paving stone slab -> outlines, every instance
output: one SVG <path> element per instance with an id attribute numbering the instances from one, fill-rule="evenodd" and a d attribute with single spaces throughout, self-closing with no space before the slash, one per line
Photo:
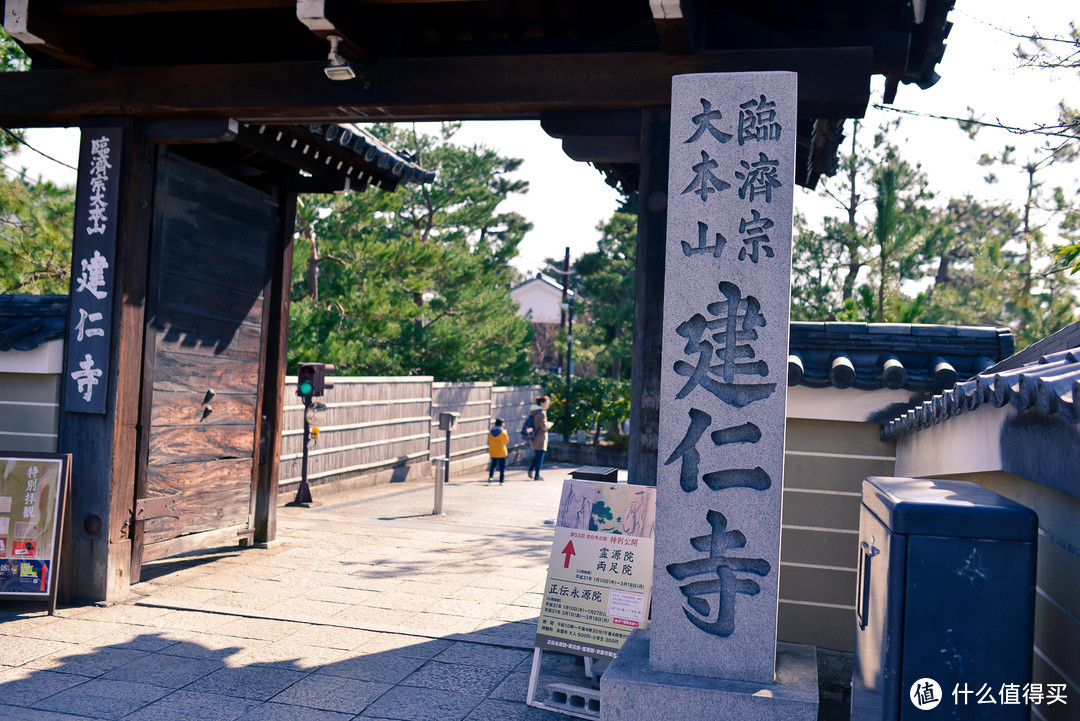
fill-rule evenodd
<path id="1" fill-rule="evenodd" d="M 434 604 L 439 596 L 431 595 L 421 595 L 390 590 L 376 595 L 370 598 L 364 605 L 371 608 L 400 610 L 419 612 L 428 608 Z"/>
<path id="2" fill-rule="evenodd" d="M 6 668 L 0 671 L 0 696 L 6 704 L 27 706 L 50 696 L 86 682 L 87 678 L 76 675 L 22 667 L 18 668 Z M 10 718 L 0 713 L 0 718 Z"/>
<path id="3" fill-rule="evenodd" d="M 328 585 L 310 589 L 305 589 L 300 597 L 296 597 L 305 601 L 323 601 L 338 604 L 360 604 L 372 598 L 377 592 L 372 590 L 368 590 L 338 585 Z M 334 612 L 342 610 L 338 608 Z"/>
<path id="4" fill-rule="evenodd" d="M 156 654 L 148 654 L 104 674 L 103 678 L 111 680 L 133 682 L 173 689 L 181 688 L 198 679 L 223 667 L 223 663 L 219 660 L 179 657 L 171 655 L 160 656 Z"/>
<path id="5" fill-rule="evenodd" d="M 73 643 L 85 642 L 108 633 L 123 629 L 124 625 L 112 622 L 87 620 L 83 618 L 58 618 L 49 623 L 34 626 L 24 632 L 24 635 L 33 638 L 62 641 Z"/>
<path id="6" fill-rule="evenodd" d="M 104 719 L 119 719 L 169 694 L 169 689 L 151 685 L 98 678 L 90 680 L 32 704 L 32 708 L 70 713 L 74 715 Z"/>
<path id="7" fill-rule="evenodd" d="M 361 645 L 357 650 L 364 653 L 379 653 L 387 651 L 414 658 L 429 660 L 451 646 L 454 642 L 441 639 L 434 639 L 393 633 L 377 634 L 377 636 Z"/>
<path id="8" fill-rule="evenodd" d="M 85 717 L 71 715 L 63 713 L 44 710 L 21 707 L 10 705 L 0 704 L 0 717 L 6 721 L 79 721 Z"/>
<path id="9" fill-rule="evenodd" d="M 259 703 L 249 699 L 226 697 L 203 693 L 194 693 L 187 690 L 181 690 L 148 705 L 125 717 L 125 721 L 233 721 Z"/>
<path id="10" fill-rule="evenodd" d="M 340 676 L 359 680 L 393 684 L 399 683 L 412 674 L 425 663 L 425 659 L 413 658 L 391 652 L 353 657 L 338 660 L 321 668 L 317 673 L 335 676 Z"/>
<path id="11" fill-rule="evenodd" d="M 360 719 L 391 719 L 397 721 L 461 721 L 474 709 L 480 700 L 463 693 L 426 688 L 397 686 L 386 693 L 373 703 L 360 715 Z"/>
<path id="12" fill-rule="evenodd" d="M 99 648 L 104 647 L 153 653 L 164 650 L 197 634 L 189 631 L 163 630 L 144 626 L 127 626 L 121 629 L 93 639 L 93 644 Z"/>
<path id="13" fill-rule="evenodd" d="M 214 633 L 219 635 L 272 641 L 285 637 L 302 630 L 302 624 L 289 621 L 265 618 L 251 618 L 241 617 L 230 619 L 226 618 L 223 623 L 213 626 Z"/>
<path id="14" fill-rule="evenodd" d="M 264 701 L 274 696 L 306 676 L 307 672 L 258 666 L 228 667 L 217 670 L 191 683 L 184 690 L 198 693 L 222 695 Z"/>
<path id="15" fill-rule="evenodd" d="M 480 601 L 471 601 L 456 599 L 440 599 L 428 608 L 426 612 L 480 619 L 485 619 L 493 617 L 503 609 L 504 604 Z"/>
<path id="16" fill-rule="evenodd" d="M 445 593 L 446 598 L 502 604 L 509 604 L 520 598 L 521 594 L 513 590 L 507 590 L 466 586 Z"/>
<path id="17" fill-rule="evenodd" d="M 527 667 L 525 671 L 515 671 L 511 673 L 489 694 L 489 698 L 507 701 L 525 703 L 528 695 L 528 689 L 530 677 L 530 669 Z"/>
<path id="18" fill-rule="evenodd" d="M 230 660 L 230 665 L 239 666 L 250 665 L 269 666 L 292 670 L 311 671 L 333 661 L 342 656 L 344 652 L 340 649 L 317 646 L 301 646 L 286 639 L 281 641 L 264 645 L 239 654 L 235 658 Z"/>
<path id="19" fill-rule="evenodd" d="M 291 596 L 283 594 L 279 595 L 271 593 L 239 592 L 230 591 L 215 596 L 205 601 L 209 605 L 230 608 L 249 610 L 264 610 L 290 599 Z"/>
<path id="20" fill-rule="evenodd" d="M 220 626 L 229 621 L 231 617 L 214 614 L 210 614 L 184 610 L 177 610 L 163 615 L 155 620 L 154 627 L 162 629 L 201 632 L 207 632 Z"/>
<path id="21" fill-rule="evenodd" d="M 277 703 L 284 703 L 331 711 L 359 714 L 393 687 L 389 684 L 370 682 L 340 677 L 317 674 L 307 676 L 275 696 L 272 700 Z"/>
<path id="22" fill-rule="evenodd" d="M 512 670 L 531 657 L 530 653 L 518 650 L 498 647 L 484 644 L 463 642 L 458 642 L 436 656 L 433 660 L 438 662 L 462 664 L 506 670 Z"/>
<path id="23" fill-rule="evenodd" d="M 305 646 L 313 646 L 347 650 L 354 649 L 375 637 L 375 632 L 349 627 L 318 624 L 320 625 L 308 625 L 283 640 L 287 642 Z"/>
<path id="24" fill-rule="evenodd" d="M 116 668 L 132 662 L 149 654 L 145 651 L 104 647 L 99 648 L 91 645 L 77 645 L 46 656 L 40 657 L 25 665 L 30 668 L 89 677 L 100 676 Z"/>
<path id="25" fill-rule="evenodd" d="M 7 666 L 20 666 L 38 658 L 49 655 L 68 649 L 73 648 L 77 645 L 53 640 L 46 640 L 14 636 L 0 636 L 0 664 Z"/>
<path id="26" fill-rule="evenodd" d="M 480 699 L 485 697 L 499 685 L 508 676 L 508 670 L 477 667 L 465 664 L 445 663 L 433 660 L 426 663 L 419 669 L 402 681 L 402 685 L 454 691 Z"/>
<path id="27" fill-rule="evenodd" d="M 487 699 L 482 702 L 466 717 L 465 721 L 554 721 L 558 719 L 567 719 L 565 715 L 557 712 L 529 706 L 523 701 L 515 703 L 507 701 L 491 699 Z"/>
<path id="28" fill-rule="evenodd" d="M 336 712 L 293 705 L 274 703 L 262 703 L 252 708 L 235 721 L 350 721 L 356 717 L 353 713 Z"/>
<path id="29" fill-rule="evenodd" d="M 473 632 L 485 619 L 481 619 L 433 613 L 421 612 L 400 623 L 400 627 L 403 631 L 421 635 L 435 637 L 450 637 L 456 635 L 467 635 Z"/>
<path id="30" fill-rule="evenodd" d="M 151 625 L 155 619 L 169 612 L 168 609 L 157 608 L 137 605 L 133 602 L 106 607 L 89 607 L 82 617 L 97 621 L 107 621 L 126 624 L 145 625 Z"/>
<path id="31" fill-rule="evenodd" d="M 339 602 L 321 601 L 305 598 L 290 598 L 263 609 L 267 613 L 279 618 L 286 618 L 290 620 L 299 622 L 316 623 L 322 622 L 332 618 L 338 613 L 351 607 L 349 604 Z"/>
<path id="32" fill-rule="evenodd" d="M 253 639 L 243 639 L 233 636 L 225 636 L 212 633 L 201 633 L 191 632 L 183 639 L 161 650 L 160 654 L 195 658 L 228 661 L 245 652 L 265 645 L 269 642 Z"/>

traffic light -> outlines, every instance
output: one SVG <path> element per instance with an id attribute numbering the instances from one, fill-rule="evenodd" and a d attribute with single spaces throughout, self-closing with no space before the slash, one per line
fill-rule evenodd
<path id="1" fill-rule="evenodd" d="M 310 406 L 312 402 L 312 397 L 316 394 L 317 376 L 319 375 L 317 366 L 321 364 L 301 363 L 298 368 L 298 374 L 297 395 L 301 397 L 305 406 Z"/>
<path id="2" fill-rule="evenodd" d="M 333 373 L 336 369 L 334 365 L 322 363 L 300 363 L 298 369 L 298 382 L 297 395 L 305 398 L 305 405 L 310 405 L 311 398 L 315 396 L 322 396 L 325 390 L 333 388 L 333 384 L 326 381 L 326 376 Z"/>

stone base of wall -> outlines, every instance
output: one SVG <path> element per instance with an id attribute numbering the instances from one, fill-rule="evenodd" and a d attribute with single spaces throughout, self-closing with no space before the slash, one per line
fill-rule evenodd
<path id="1" fill-rule="evenodd" d="M 318 501 L 319 492 L 325 495 L 381 484 L 420 480 L 431 480 L 434 476 L 434 464 L 428 460 L 415 460 L 410 464 L 390 467 L 350 474 L 320 478 L 308 483 L 314 500 Z M 451 477 L 486 471 L 489 457 L 484 453 L 454 458 L 451 464 Z M 527 445 L 509 449 L 508 466 L 525 465 L 532 460 L 532 451 Z M 279 487 L 278 506 L 294 500 L 300 482 L 292 482 Z"/>
<path id="2" fill-rule="evenodd" d="M 326 495 L 363 487 L 414 480 L 431 479 L 433 475 L 432 464 L 424 458 L 405 465 L 395 466 L 352 474 L 346 474 L 321 478 L 309 482 L 309 488 L 316 503 L 320 492 Z M 293 501 L 300 483 L 293 482 L 279 486 L 278 506 Z"/>
<path id="3" fill-rule="evenodd" d="M 614 467 L 624 470 L 628 469 L 628 452 L 625 448 L 621 450 L 606 446 L 549 440 L 548 460 L 577 464 L 584 466 Z"/>

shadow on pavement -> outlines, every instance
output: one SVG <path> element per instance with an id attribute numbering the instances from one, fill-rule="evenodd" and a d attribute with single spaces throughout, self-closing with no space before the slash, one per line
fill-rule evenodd
<path id="1" fill-rule="evenodd" d="M 280 658 L 277 644 L 251 645 L 249 639 L 235 639 L 235 645 L 217 645 L 182 639 L 183 633 L 164 631 L 133 634 L 128 640 L 101 646 L 57 642 L 44 632 L 52 622 L 41 618 L 41 611 L 4 611 L 5 625 L 13 628 L 37 618 L 41 623 L 22 631 L 20 636 L 0 636 L 0 659 L 18 665 L 0 667 L 0 718 L 16 721 L 55 721 L 79 719 L 242 721 L 345 721 L 349 719 L 392 719 L 406 721 L 531 721 L 564 718 L 561 714 L 525 705 L 533 653 L 491 643 L 489 633 L 455 634 L 454 639 L 433 639 L 401 634 L 375 633 L 352 649 L 337 649 L 333 661 L 311 665 L 297 658 Z M 573 657 L 545 653 L 539 696 L 548 682 L 582 683 L 583 676 Z M 326 627 L 327 641 L 332 643 L 334 627 Z"/>

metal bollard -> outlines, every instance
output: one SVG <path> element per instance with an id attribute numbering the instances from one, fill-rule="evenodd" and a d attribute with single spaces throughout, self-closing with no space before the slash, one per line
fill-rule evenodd
<path id="1" fill-rule="evenodd" d="M 433 515 L 443 515 L 443 484 L 448 481 L 449 471 L 449 458 L 445 457 L 433 458 L 436 467 L 436 471 L 434 475 L 434 506 Z"/>

